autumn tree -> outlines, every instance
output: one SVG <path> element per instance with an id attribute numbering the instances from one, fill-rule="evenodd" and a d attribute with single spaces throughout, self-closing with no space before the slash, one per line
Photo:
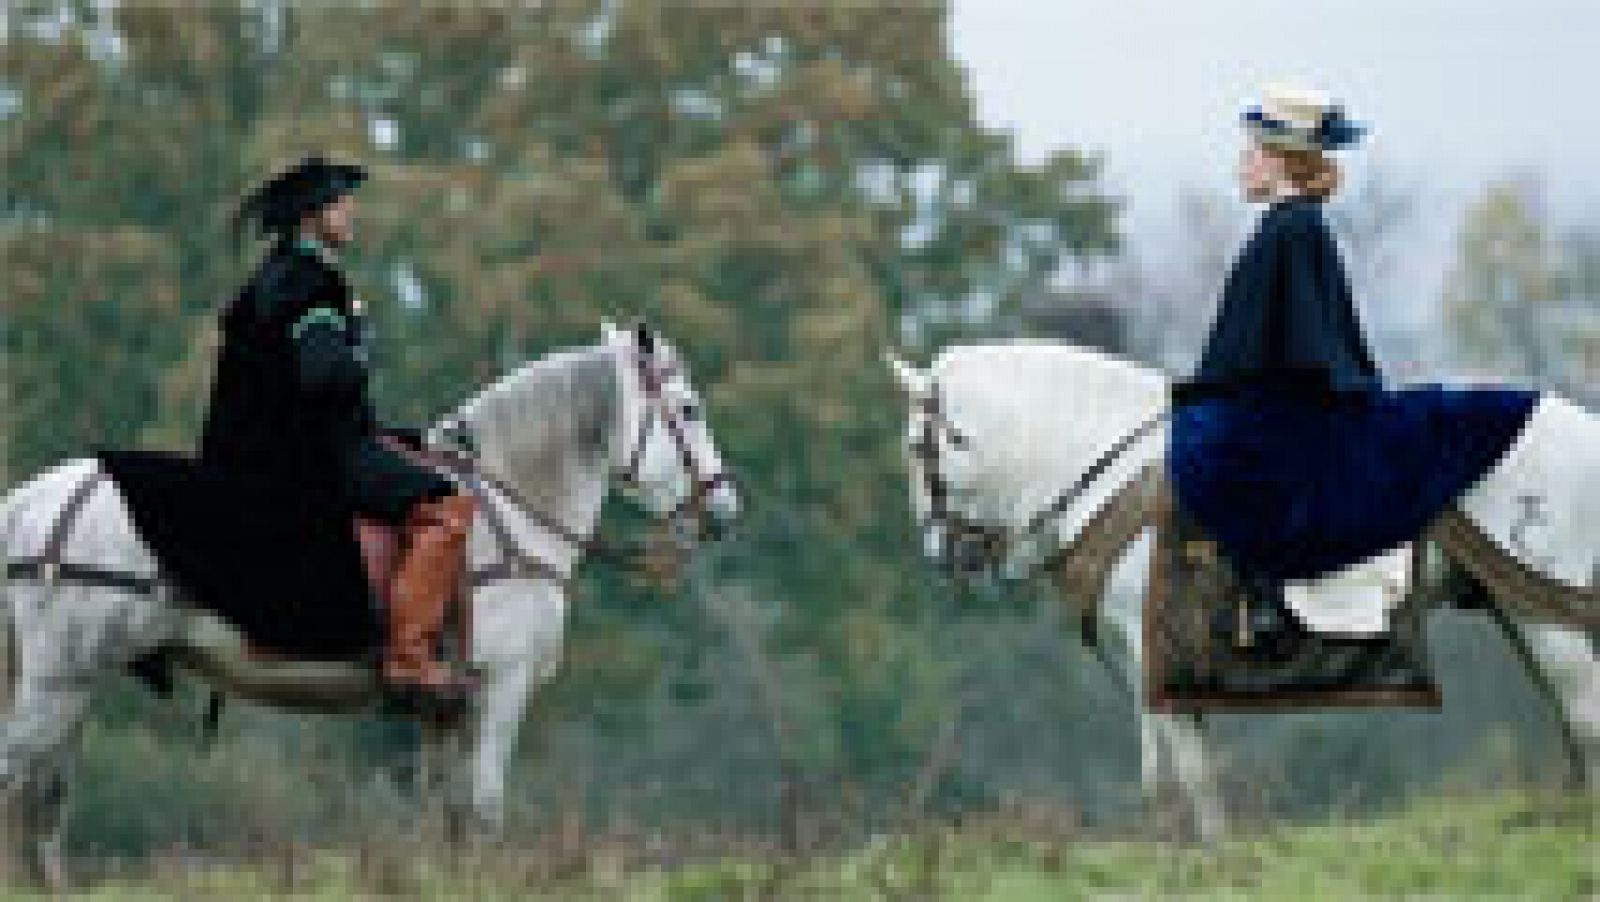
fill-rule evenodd
<path id="1" fill-rule="evenodd" d="M 1009 138 L 978 123 L 962 68 L 950 55 L 943 3 L 833 0 L 788 4 L 551 0 L 536 7 L 376 0 L 358 5 L 257 1 L 198 5 L 25 3 L 10 17 L 1 87 L 17 102 L 2 122 L 8 383 L 28 401 L 8 409 L 20 472 L 98 441 L 188 446 L 207 396 L 214 317 L 258 252 L 231 239 L 227 219 L 247 186 L 306 151 L 357 157 L 372 168 L 348 265 L 379 326 L 375 392 L 387 419 L 425 421 L 512 365 L 555 347 L 594 340 L 601 317 L 646 317 L 686 351 L 710 403 L 709 419 L 752 504 L 739 539 L 692 588 L 733 608 L 646 603 L 611 571 L 596 571 L 591 601 L 578 607 L 559 704 L 576 713 L 650 691 L 662 674 L 692 685 L 708 643 L 726 641 L 734 623 L 760 623 L 746 647 L 755 666 L 803 669 L 821 697 L 773 701 L 795 744 L 785 751 L 801 770 L 893 785 L 918 766 L 961 672 L 929 639 L 958 603 L 928 580 L 912 545 L 898 435 L 903 409 L 880 359 L 886 347 L 926 352 L 955 337 L 1016 332 L 1016 306 L 1077 256 L 1116 250 L 1116 203 L 1100 190 L 1098 161 L 1065 149 L 1036 165 L 1018 164 Z"/>
<path id="2" fill-rule="evenodd" d="M 1537 179 L 1515 176 L 1490 184 L 1467 212 L 1460 231 L 1456 261 L 1445 286 L 1445 312 L 1453 343 L 1462 360 L 1479 371 L 1546 389 L 1555 389 L 1583 400 L 1591 399 L 1596 345 L 1600 335 L 1600 314 L 1592 281 L 1587 278 L 1594 264 L 1584 249 L 1594 244 L 1581 229 L 1565 239 L 1550 226 Z"/>

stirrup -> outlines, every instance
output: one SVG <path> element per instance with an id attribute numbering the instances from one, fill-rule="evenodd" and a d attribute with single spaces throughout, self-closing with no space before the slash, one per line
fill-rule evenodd
<path id="1" fill-rule="evenodd" d="M 433 686 L 421 683 L 398 682 L 383 679 L 381 687 L 383 705 L 397 715 L 444 723 L 459 721 L 469 712 L 476 689 L 476 684 L 461 680 L 447 686 Z"/>

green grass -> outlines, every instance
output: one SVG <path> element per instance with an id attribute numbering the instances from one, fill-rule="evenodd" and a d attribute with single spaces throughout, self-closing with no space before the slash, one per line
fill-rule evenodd
<path id="1" fill-rule="evenodd" d="M 454 860 L 414 846 L 289 855 L 231 867 L 183 868 L 158 861 L 153 877 L 101 882 L 81 897 L 106 900 L 173 898 L 376 898 L 394 895 L 474 899 L 584 898 L 672 902 L 751 898 L 1064 900 L 1103 897 L 1345 900 L 1378 897 L 1585 899 L 1600 895 L 1595 828 L 1600 805 L 1595 796 L 1510 793 L 1477 799 L 1434 799 L 1386 817 L 1265 828 L 1214 846 L 1183 845 L 1147 840 L 1076 839 L 1031 828 L 1016 818 L 992 817 L 957 828 L 929 826 L 848 852 L 803 859 L 754 854 L 731 855 L 665 868 L 630 865 L 626 850 L 598 845 L 553 861 L 548 850 L 493 850 Z"/>

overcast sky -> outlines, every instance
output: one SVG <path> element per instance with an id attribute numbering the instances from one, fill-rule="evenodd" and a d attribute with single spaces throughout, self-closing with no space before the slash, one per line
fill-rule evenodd
<path id="1" fill-rule="evenodd" d="M 1345 154 L 1353 175 L 1374 164 L 1421 181 L 1425 208 L 1438 225 L 1418 250 L 1436 271 L 1463 204 L 1486 180 L 1514 169 L 1537 169 L 1546 175 L 1553 215 L 1600 221 L 1600 95 L 1596 92 L 1600 41 L 1600 0 L 1101 0 L 955 0 L 951 36 L 955 53 L 966 65 L 983 121 L 1012 130 L 1025 160 L 1066 144 L 1105 152 L 1112 184 L 1130 203 L 1127 226 L 1137 246 L 1157 246 L 1173 225 L 1175 198 L 1185 184 L 1227 191 L 1240 140 L 1235 120 L 1242 102 L 1264 81 L 1288 80 L 1326 88 L 1345 101 L 1352 117 L 1370 122 L 1374 130 L 1364 148 Z"/>

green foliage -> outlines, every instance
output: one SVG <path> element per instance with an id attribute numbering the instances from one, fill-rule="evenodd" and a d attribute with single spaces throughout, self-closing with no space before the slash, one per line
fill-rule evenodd
<path id="1" fill-rule="evenodd" d="M 2 413 L 15 436 L 12 479 L 97 443 L 190 446 L 208 391 L 214 314 L 254 256 L 234 249 L 226 226 L 234 201 L 251 182 L 308 150 L 353 155 L 372 165 L 349 260 L 380 333 L 377 395 L 389 418 L 426 420 L 518 361 L 560 346 L 594 340 L 601 317 L 646 316 L 686 351 L 709 401 L 711 421 L 752 502 L 736 546 L 674 598 L 654 598 L 610 572 L 595 572 L 577 604 L 565 673 L 547 704 L 618 731 L 641 719 L 666 674 L 679 701 L 706 694 L 698 663 L 719 641 L 742 643 L 747 669 L 802 669 L 820 698 L 770 697 L 763 718 L 785 725 L 785 765 L 813 778 L 891 785 L 909 778 L 945 711 L 941 700 L 954 673 L 929 642 L 951 603 L 924 575 L 910 545 L 897 435 L 901 407 L 879 357 L 911 325 L 928 342 L 1004 328 L 1010 304 L 1070 256 L 1113 248 L 1115 205 L 1097 190 L 1098 163 L 1066 150 L 1035 167 L 1016 163 L 1008 138 L 978 126 L 962 71 L 949 54 L 942 3 L 714 4 L 561 0 L 534 7 L 388 2 L 359 4 L 115 4 L 107 21 L 89 4 L 60 32 L 33 26 L 56 16 L 55 4 L 26 4 L 14 14 L 3 80 L 21 98 L 0 153 L 10 183 L 0 221 L 10 381 L 21 402 Z M 692 597 L 727 595 L 752 598 L 765 619 L 740 638 Z M 975 320 L 960 312 L 975 294 L 992 298 L 992 309 Z M 122 37 L 120 52 L 96 52 L 107 29 Z"/>
<path id="2" fill-rule="evenodd" d="M 1074 256 L 1115 251 L 1117 204 L 1100 185 L 1100 162 L 1065 148 L 1037 165 L 1018 164 L 1008 136 L 980 127 L 960 64 L 950 56 L 944 3 L 816 0 L 793 3 L 549 0 L 540 4 L 210 2 L 197 4 L 26 1 L 8 5 L 0 67 L 0 309 L 0 485 L 98 444 L 191 448 L 208 394 L 217 314 L 259 251 L 229 234 L 234 203 L 255 181 L 309 151 L 356 157 L 375 172 L 361 194 L 350 270 L 379 330 L 376 394 L 387 420 L 426 421 L 523 359 L 597 337 L 600 318 L 647 317 L 688 354 L 725 457 L 737 473 L 749 509 L 735 537 L 704 553 L 678 589 L 661 589 L 595 564 L 575 593 L 562 669 L 533 700 L 513 796 L 512 823 L 527 832 L 590 823 L 702 821 L 771 838 L 831 817 L 818 831 L 855 837 L 916 813 L 992 807 L 999 792 L 987 780 L 1008 765 L 1017 784 L 1097 810 L 1136 807 L 1137 749 L 1130 708 L 1047 605 L 959 596 L 932 577 L 914 545 L 899 440 L 904 408 L 879 357 L 890 346 L 922 354 L 955 338 L 1017 333 L 1022 301 Z M 222 746 L 209 758 L 152 706 L 116 692 L 99 707 L 82 779 L 79 848 L 132 852 L 188 841 L 243 842 L 271 835 L 332 842 L 371 823 L 358 748 L 383 758 L 384 727 L 229 715 Z M 1426 723 L 1408 741 L 1433 752 L 1473 746 L 1471 730 Z M 641 518 L 614 507 L 604 527 L 628 534 Z M 1436 764 L 1409 760 L 1406 779 Z"/>
<path id="3" fill-rule="evenodd" d="M 1584 404 L 1597 401 L 1595 375 L 1600 372 L 1600 262 L 1600 243 L 1591 224 L 1564 237 L 1556 235 L 1544 208 L 1541 183 L 1531 177 L 1504 179 L 1489 185 L 1464 218 L 1455 264 L 1446 286 L 1445 311 L 1452 339 L 1464 358 L 1480 368 L 1561 392 Z"/>

